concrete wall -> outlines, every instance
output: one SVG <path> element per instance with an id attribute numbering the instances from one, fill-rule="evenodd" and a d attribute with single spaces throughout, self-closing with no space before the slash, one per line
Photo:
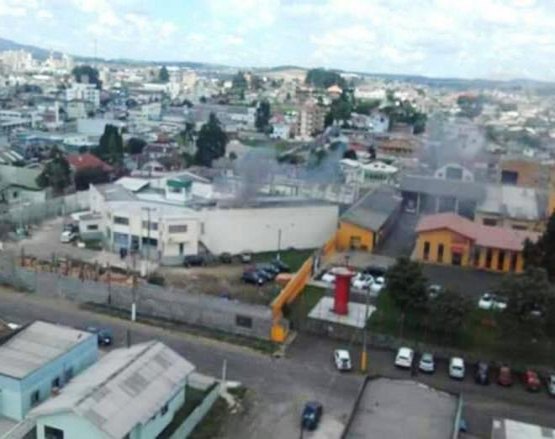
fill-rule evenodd
<path id="1" fill-rule="evenodd" d="M 37 419 L 37 439 L 45 439 L 45 426 L 56 428 L 62 430 L 64 433 L 64 438 L 95 439 L 109 439 L 109 437 L 86 420 L 71 413 L 59 413 L 47 416 L 42 416 Z"/>
<path id="2" fill-rule="evenodd" d="M 145 424 L 138 425 L 137 427 L 131 435 L 131 438 L 135 437 L 138 439 L 147 439 L 156 438 L 166 427 L 172 420 L 176 412 L 182 407 L 186 400 L 185 384 L 183 384 L 169 400 L 167 404 L 168 408 L 167 412 L 162 416 L 161 410 Z"/>
<path id="3" fill-rule="evenodd" d="M 345 221 L 341 221 L 337 234 L 337 245 L 340 249 L 345 250 L 351 249 L 353 243 L 353 239 L 359 239 L 358 248 L 370 251 L 372 251 L 374 246 L 374 232 L 370 230 L 362 228 Z"/>
<path id="4" fill-rule="evenodd" d="M 204 211 L 201 229 L 201 240 L 212 253 L 217 254 L 225 252 L 236 254 L 246 250 L 257 252 L 274 251 L 278 248 L 279 232 L 281 228 L 281 248 L 294 247 L 298 249 L 318 248 L 324 243 L 335 233 L 338 219 L 338 207 L 334 205 L 322 205 L 320 206 L 304 206 L 243 209 L 217 209 Z"/>

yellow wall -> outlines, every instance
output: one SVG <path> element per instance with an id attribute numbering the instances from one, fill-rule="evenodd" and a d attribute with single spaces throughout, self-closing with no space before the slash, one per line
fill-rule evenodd
<path id="1" fill-rule="evenodd" d="M 345 221 L 341 221 L 339 227 L 337 234 L 337 246 L 342 250 L 346 250 L 351 248 L 352 238 L 359 238 L 360 240 L 359 248 L 371 251 L 373 250 L 374 231 L 362 228 Z"/>
<path id="2" fill-rule="evenodd" d="M 504 259 L 502 269 L 498 268 L 500 250 L 491 248 L 492 257 L 490 266 L 486 267 L 487 248 L 479 248 L 475 250 L 471 241 L 460 236 L 448 229 L 439 230 L 419 233 L 416 244 L 415 255 L 418 261 L 434 263 L 452 264 L 452 253 L 451 248 L 453 244 L 463 248 L 462 255 L 461 266 L 468 266 L 491 271 L 511 272 L 511 263 L 513 252 L 508 251 L 504 251 Z M 523 271 L 523 259 L 522 252 L 517 252 L 516 266 L 514 272 L 519 273 Z M 438 245 L 443 243 L 444 249 L 444 254 L 442 263 L 438 261 Z M 424 242 L 430 242 L 430 250 L 428 259 L 424 260 Z M 475 264 L 474 255 L 475 251 L 479 251 L 479 257 L 478 264 Z"/>

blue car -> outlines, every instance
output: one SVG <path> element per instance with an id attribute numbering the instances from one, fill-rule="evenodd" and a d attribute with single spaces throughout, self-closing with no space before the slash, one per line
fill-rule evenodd
<path id="1" fill-rule="evenodd" d="M 314 430 L 317 428 L 323 413 L 323 407 L 321 403 L 314 401 L 310 401 L 306 403 L 302 413 L 302 428 L 308 430 Z"/>

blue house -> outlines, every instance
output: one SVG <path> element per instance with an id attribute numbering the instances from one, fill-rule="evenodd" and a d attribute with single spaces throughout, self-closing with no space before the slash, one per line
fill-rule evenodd
<path id="1" fill-rule="evenodd" d="M 32 407 L 47 399 L 83 370 L 96 362 L 98 355 L 97 337 L 87 332 L 45 322 L 37 321 L 13 333 L 0 347 L 0 416 L 15 421 L 20 421 L 25 417 Z"/>
<path id="2" fill-rule="evenodd" d="M 194 366 L 162 343 L 153 341 L 111 351 L 61 390 L 59 394 L 30 411 L 28 419 L 36 423 L 36 434 L 38 439 L 156 439 L 172 421 L 177 411 L 184 405 L 186 398 L 186 389 L 189 377 L 194 370 Z M 179 433 L 179 439 L 187 436 L 183 433 Z M 196 423 L 199 419 L 190 419 Z"/>

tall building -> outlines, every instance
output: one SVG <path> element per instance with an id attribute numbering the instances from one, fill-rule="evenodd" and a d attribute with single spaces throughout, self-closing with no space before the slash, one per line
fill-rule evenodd
<path id="1" fill-rule="evenodd" d="M 306 103 L 301 109 L 299 113 L 299 125 L 298 136 L 302 138 L 308 138 L 313 137 L 314 134 L 323 131 L 326 109 L 313 103 Z"/>

